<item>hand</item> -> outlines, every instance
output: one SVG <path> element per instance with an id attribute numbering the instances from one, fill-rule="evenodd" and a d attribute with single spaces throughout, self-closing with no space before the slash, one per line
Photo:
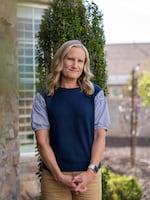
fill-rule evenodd
<path id="1" fill-rule="evenodd" d="M 94 174 L 93 170 L 89 169 L 85 172 L 82 172 L 78 175 L 73 177 L 73 178 L 72 182 L 76 184 L 75 191 L 75 192 L 79 193 L 77 192 L 85 192 L 87 189 L 87 184 L 92 181 L 92 180 L 95 176 L 95 172 Z"/>
<path id="2" fill-rule="evenodd" d="M 71 190 L 73 191 L 77 194 L 79 194 L 81 192 L 86 192 L 87 190 L 86 184 L 85 186 L 84 183 L 83 183 L 81 178 L 76 176 L 76 178 L 73 177 L 72 182 L 73 180 L 73 184 L 74 182 L 76 186 L 74 189 Z"/>
<path id="3" fill-rule="evenodd" d="M 59 183 L 60 182 L 69 187 L 70 187 L 71 190 L 75 191 L 75 189 L 77 186 L 75 182 L 73 182 L 73 177 L 71 175 L 67 175 L 63 174 L 62 175 L 59 179 Z"/>

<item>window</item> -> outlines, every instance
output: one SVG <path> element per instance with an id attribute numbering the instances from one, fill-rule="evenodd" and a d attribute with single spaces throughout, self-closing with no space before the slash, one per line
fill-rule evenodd
<path id="1" fill-rule="evenodd" d="M 109 97 L 112 98 L 122 98 L 123 96 L 123 90 L 122 86 L 110 86 L 109 89 Z"/>
<path id="2" fill-rule="evenodd" d="M 37 43 L 36 35 L 39 29 L 40 24 L 41 20 L 44 10 L 44 8 L 24 6 L 22 5 L 18 5 L 17 8 L 17 29 L 18 51 L 19 73 L 19 133 L 21 145 L 21 152 L 29 152 L 34 151 L 34 145 L 35 141 L 34 134 L 31 128 L 31 119 L 30 121 L 31 114 L 32 104 L 36 88 L 35 89 L 36 77 L 36 70 L 37 64 L 35 58 L 36 45 Z"/>

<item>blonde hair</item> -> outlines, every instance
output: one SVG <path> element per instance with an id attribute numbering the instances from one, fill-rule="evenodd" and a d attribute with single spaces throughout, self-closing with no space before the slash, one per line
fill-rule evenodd
<path id="1" fill-rule="evenodd" d="M 47 79 L 47 88 L 49 92 L 50 95 L 53 95 L 56 90 L 60 87 L 61 81 L 61 73 L 63 66 L 63 62 L 64 58 L 70 50 L 71 48 L 75 47 L 79 47 L 83 49 L 85 53 L 85 61 L 82 74 L 81 75 L 78 79 L 78 84 L 82 91 L 87 95 L 92 95 L 94 91 L 94 87 L 91 81 L 90 81 L 93 76 L 93 75 L 90 70 L 90 65 L 89 54 L 87 48 L 78 40 L 69 40 L 61 45 L 60 47 L 56 52 L 53 58 L 51 65 L 51 71 L 48 76 Z"/>

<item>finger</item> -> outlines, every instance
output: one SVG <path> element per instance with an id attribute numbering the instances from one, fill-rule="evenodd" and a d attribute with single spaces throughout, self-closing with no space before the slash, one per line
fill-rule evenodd
<path id="1" fill-rule="evenodd" d="M 87 191 L 87 187 L 84 185 L 83 184 L 83 183 L 79 184 L 78 184 L 76 188 L 76 191 L 82 192 L 86 192 Z"/>
<path id="2" fill-rule="evenodd" d="M 75 183 L 71 183 L 71 187 L 73 191 L 74 190 L 75 192 L 75 188 L 77 187 L 77 184 Z"/>
<path id="3" fill-rule="evenodd" d="M 80 183 L 76 186 L 75 191 L 79 191 L 81 188 L 81 184 Z"/>
<path id="4" fill-rule="evenodd" d="M 70 190 L 75 192 L 76 188 L 75 187 L 71 187 L 71 189 Z"/>
<path id="5" fill-rule="evenodd" d="M 81 187 L 79 190 L 79 192 L 86 192 L 87 191 L 87 187 L 85 186 L 86 187 Z"/>
<path id="6" fill-rule="evenodd" d="M 76 176 L 74 177 L 73 177 L 72 181 L 75 182 L 81 182 L 82 180 L 80 176 Z"/>

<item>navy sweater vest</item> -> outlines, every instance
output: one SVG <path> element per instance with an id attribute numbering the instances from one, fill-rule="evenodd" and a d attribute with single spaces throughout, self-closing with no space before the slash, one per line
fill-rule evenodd
<path id="1" fill-rule="evenodd" d="M 86 95 L 78 88 L 71 89 L 61 88 L 58 89 L 53 96 L 43 95 L 46 102 L 49 121 L 50 123 L 50 144 L 54 152 L 57 162 L 59 166 L 62 171 L 82 171 L 87 170 L 90 161 L 91 155 L 91 150 L 93 142 L 94 136 L 94 99 L 96 95 L 101 89 L 98 85 L 94 85 L 95 91 L 93 95 L 89 96 Z"/>

